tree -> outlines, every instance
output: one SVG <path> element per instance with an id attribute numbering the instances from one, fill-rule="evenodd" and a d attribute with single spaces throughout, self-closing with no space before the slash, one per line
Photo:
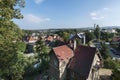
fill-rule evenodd
<path id="1" fill-rule="evenodd" d="M 26 44 L 23 42 L 16 42 L 17 50 L 24 53 L 26 48 Z"/>
<path id="2" fill-rule="evenodd" d="M 104 60 L 104 67 L 110 69 L 116 69 L 116 65 L 115 61 L 113 61 L 110 57 Z"/>
<path id="3" fill-rule="evenodd" d="M 70 33 L 67 32 L 63 32 L 62 38 L 63 38 L 65 42 L 68 42 L 70 34 Z"/>
<path id="4" fill-rule="evenodd" d="M 24 7 L 25 5 L 24 6 L 25 2 L 24 0 L 0 0 L 0 5 L 1 3 L 0 8 L 0 18 L 1 16 L 0 20 L 5 22 L 3 24 L 7 22 L 10 23 L 7 21 L 9 21 L 14 18 L 21 19 L 19 18 L 23 18 L 23 16 L 21 15 L 19 7 Z"/>
<path id="5" fill-rule="evenodd" d="M 120 78 L 120 70 L 116 69 L 113 70 L 112 80 L 119 80 Z"/>
<path id="6" fill-rule="evenodd" d="M 21 51 L 16 43 L 16 41 L 20 41 L 21 39 L 22 34 L 22 30 L 11 20 L 14 19 L 18 19 L 23 18 L 23 17 L 20 12 L 20 8 L 23 7 L 24 7 L 24 0 L 0 0 L 0 78 L 4 79 L 5 80 L 17 80 L 21 79 L 24 72 L 24 61 L 25 63 L 24 57 Z"/>
<path id="7" fill-rule="evenodd" d="M 54 32 L 64 39 L 65 42 L 68 42 L 71 32 L 72 33 L 74 33 L 74 31 L 72 32 L 72 30 L 61 30 L 56 32 Z"/>
<path id="8" fill-rule="evenodd" d="M 44 66 L 44 70 L 48 65 L 49 59 L 49 54 L 48 54 L 50 50 L 48 46 L 45 45 L 45 42 L 40 39 L 40 41 L 39 39 L 36 43 L 36 49 L 37 57 L 38 61 L 43 68 Z"/>
<path id="9" fill-rule="evenodd" d="M 22 52 L 17 50 L 18 48 L 15 43 L 5 43 L 5 45 L 0 46 L 4 49 L 0 49 L 0 76 L 2 79 L 9 80 L 17 80 L 21 79 L 24 72 L 24 68 L 25 60 L 23 59 L 25 59 Z"/>
<path id="10" fill-rule="evenodd" d="M 118 35 L 119 33 L 120 35 L 120 29 L 118 28 L 116 30 Z"/>
<path id="11" fill-rule="evenodd" d="M 19 7 L 24 7 L 24 2 L 25 4 L 24 0 L 0 0 L 0 44 L 1 44 L 7 41 L 11 41 L 10 42 L 15 40 L 18 39 L 18 35 L 20 38 L 20 36 L 22 33 L 22 32 L 19 28 L 12 20 L 12 19 L 16 19 L 14 18 L 19 19 L 24 17 L 21 15 Z"/>
<path id="12" fill-rule="evenodd" d="M 105 41 L 109 41 L 109 34 L 106 32 L 101 32 L 101 39 Z"/>
<path id="13" fill-rule="evenodd" d="M 108 59 L 106 58 L 110 57 L 110 52 L 108 46 L 109 45 L 103 44 L 102 43 L 102 48 L 100 50 L 101 54 L 103 58 L 104 59 Z"/>
<path id="14" fill-rule="evenodd" d="M 85 32 L 86 40 L 87 43 L 92 40 L 95 39 L 95 36 L 93 32 L 89 32 L 87 31 Z"/>
<path id="15" fill-rule="evenodd" d="M 94 35 L 95 35 L 97 40 L 99 41 L 100 39 L 100 29 L 99 25 L 96 25 L 96 27 L 94 31 Z"/>

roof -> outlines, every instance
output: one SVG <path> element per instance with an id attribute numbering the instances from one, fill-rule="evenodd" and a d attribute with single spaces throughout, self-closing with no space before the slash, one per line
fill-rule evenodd
<path id="1" fill-rule="evenodd" d="M 38 39 L 38 37 L 34 36 L 28 36 L 27 39 L 29 42 L 36 42 Z"/>
<path id="2" fill-rule="evenodd" d="M 70 59 L 73 55 L 73 51 L 66 45 L 64 45 L 57 47 L 53 48 L 53 50 L 59 61 Z"/>
<path id="3" fill-rule="evenodd" d="M 47 39 L 49 41 L 53 41 L 54 39 L 54 37 L 52 36 L 48 36 Z"/>
<path id="4" fill-rule="evenodd" d="M 70 69 L 75 72 L 79 74 L 87 79 L 92 65 L 94 58 L 96 50 L 97 49 L 93 47 L 83 46 L 82 47 L 81 45 L 77 47 L 75 51 L 75 54 L 70 63 L 68 66 L 68 69 Z"/>
<path id="5" fill-rule="evenodd" d="M 112 41 L 116 42 L 120 42 L 120 37 L 113 37 Z"/>
<path id="6" fill-rule="evenodd" d="M 70 40 L 72 40 L 76 38 L 80 39 L 84 38 L 85 34 L 84 36 L 84 33 L 78 33 L 74 35 L 72 34 L 71 33 Z"/>

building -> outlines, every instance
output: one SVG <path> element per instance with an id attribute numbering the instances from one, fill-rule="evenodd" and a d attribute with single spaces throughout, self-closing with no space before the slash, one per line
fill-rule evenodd
<path id="1" fill-rule="evenodd" d="M 50 80 L 52 79 L 59 80 L 95 80 L 99 79 L 99 68 L 102 67 L 102 60 L 101 56 L 99 52 L 96 48 L 87 46 L 83 46 L 79 45 L 75 50 L 76 51 L 71 50 L 68 46 L 64 45 L 62 46 L 61 46 L 53 48 L 53 49 L 50 53 L 50 58 L 51 58 L 50 62 L 50 66 L 49 75 Z"/>
<path id="2" fill-rule="evenodd" d="M 120 37 L 113 37 L 112 39 L 112 43 L 118 43 L 119 45 L 120 41 Z"/>
<path id="3" fill-rule="evenodd" d="M 113 33 L 117 33 L 115 29 L 102 29 L 102 32 Z"/>
<path id="4" fill-rule="evenodd" d="M 73 57 L 68 65 L 67 70 L 67 80 L 98 80 L 99 78 L 99 69 L 101 66 L 102 61 L 101 63 L 101 61 L 102 59 L 99 53 L 96 49 L 96 48 L 85 46 L 79 46 L 75 49 L 74 53 L 74 57 Z"/>
<path id="5" fill-rule="evenodd" d="M 84 44 L 84 46 L 86 41 L 85 40 L 85 34 L 83 33 L 78 33 L 74 35 L 72 35 L 70 36 L 69 43 L 70 47 L 75 50 L 79 43 L 80 44 Z"/>
<path id="6" fill-rule="evenodd" d="M 66 69 L 70 59 L 73 57 L 73 51 L 66 45 L 61 45 L 63 46 L 59 46 L 54 48 L 50 51 L 50 63 L 49 76 L 49 80 L 53 79 L 58 80 L 64 80 L 66 78 L 66 74 L 67 70 L 66 72 L 67 69 Z"/>
<path id="7" fill-rule="evenodd" d="M 38 41 L 39 40 L 38 36 L 27 36 L 27 42 L 30 43 L 34 43 Z"/>

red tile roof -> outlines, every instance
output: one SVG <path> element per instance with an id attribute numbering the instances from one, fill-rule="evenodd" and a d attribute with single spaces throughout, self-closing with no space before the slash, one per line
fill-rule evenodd
<path id="1" fill-rule="evenodd" d="M 113 37 L 112 41 L 116 42 L 120 42 L 120 37 Z"/>
<path id="2" fill-rule="evenodd" d="M 39 39 L 37 37 L 33 36 L 28 36 L 27 38 L 28 42 L 33 41 L 37 41 Z"/>
<path id="3" fill-rule="evenodd" d="M 53 48 L 53 50 L 59 61 L 65 60 L 71 58 L 73 56 L 73 52 L 67 45 L 63 45 L 58 47 Z"/>
<path id="4" fill-rule="evenodd" d="M 96 50 L 96 48 L 85 46 L 78 46 L 75 51 L 75 54 L 70 63 L 68 66 L 68 70 L 69 69 L 81 75 L 82 77 L 83 75 L 86 79 L 88 76 L 92 65 Z"/>
<path id="5" fill-rule="evenodd" d="M 52 36 L 48 36 L 47 39 L 49 41 L 53 41 L 54 39 L 54 37 Z"/>

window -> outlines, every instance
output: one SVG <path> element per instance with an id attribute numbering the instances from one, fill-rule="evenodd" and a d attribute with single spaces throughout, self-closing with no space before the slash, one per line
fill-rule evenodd
<path id="1" fill-rule="evenodd" d="M 57 62 L 54 58 L 54 65 L 57 66 Z"/>

